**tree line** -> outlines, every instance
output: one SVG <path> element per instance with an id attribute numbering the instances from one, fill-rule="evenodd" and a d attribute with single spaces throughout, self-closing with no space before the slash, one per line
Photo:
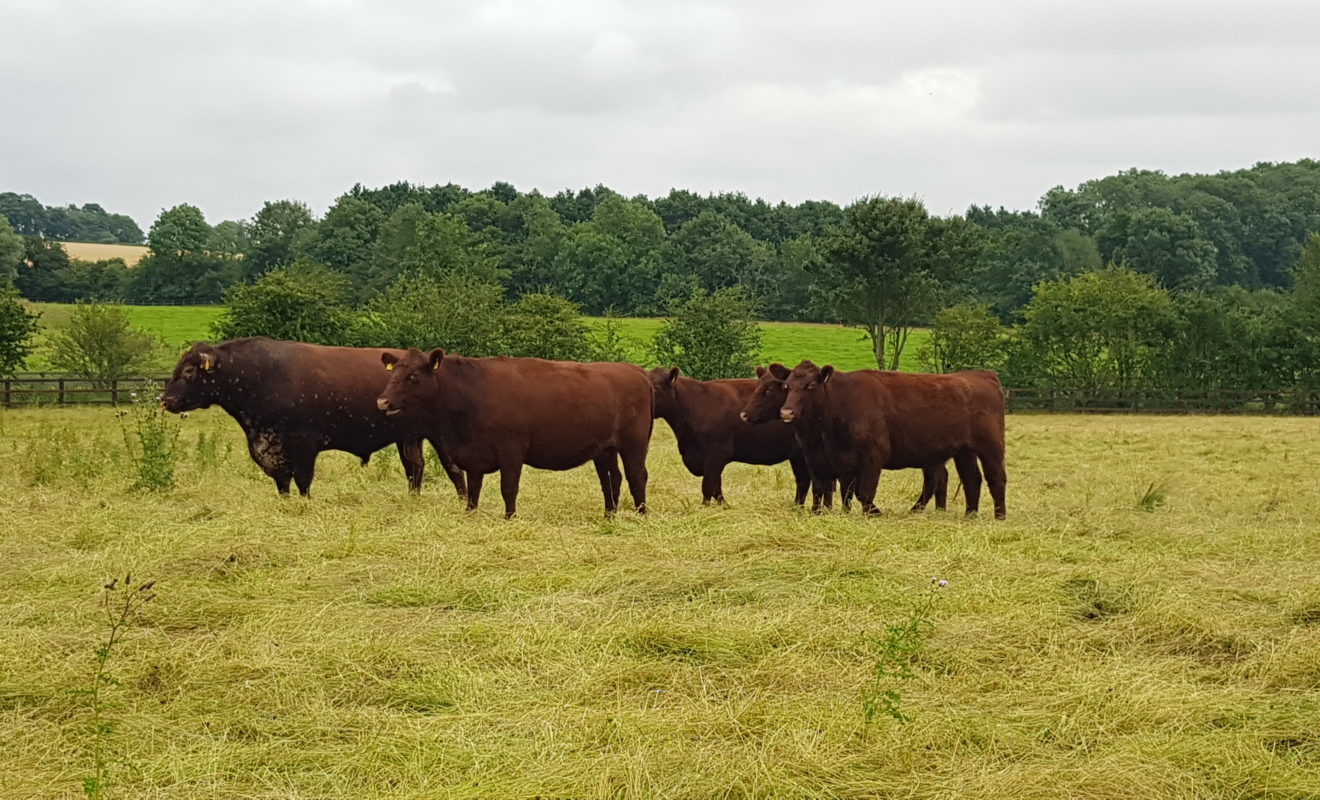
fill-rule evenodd
<path id="1" fill-rule="evenodd" d="M 132 270 L 115 261 L 86 264 L 70 260 L 50 237 L 16 235 L 0 218 L 0 267 L 9 262 L 13 282 L 29 300 L 228 303 L 232 321 L 252 315 L 246 306 L 324 309 L 318 322 L 290 319 L 230 325 L 229 332 L 320 327 L 341 339 L 384 344 L 408 316 L 433 317 L 443 297 L 454 321 L 438 343 L 450 346 L 465 331 L 492 329 L 494 303 L 511 309 L 525 297 L 557 298 L 588 314 L 667 315 L 696 298 L 735 290 L 748 315 L 764 319 L 836 322 L 857 327 L 869 338 L 878 366 L 897 368 L 913 327 L 934 325 L 938 333 L 958 320 L 1013 346 L 990 359 L 1028 385 L 1051 381 L 1175 381 L 1168 370 L 1152 373 L 1154 343 L 1164 353 L 1184 330 L 1186 347 L 1211 342 L 1211 321 L 1224 328 L 1223 349 L 1170 359 L 1186 370 L 1193 364 L 1221 384 L 1243 385 L 1268 380 L 1294 386 L 1308 367 L 1295 343 L 1306 315 L 1302 257 L 1309 233 L 1320 230 L 1320 162 L 1305 160 L 1214 174 L 1173 176 L 1134 170 L 1045 193 L 1036 212 L 972 207 L 963 215 L 935 217 L 915 198 L 868 197 L 843 207 L 827 201 L 772 204 L 735 193 L 703 196 L 677 189 L 660 198 L 625 197 L 603 186 L 547 196 L 500 183 L 476 192 L 456 185 L 352 187 L 321 218 L 293 199 L 267 202 L 250 220 L 209 224 L 196 206 L 182 205 L 163 211 L 145 236 L 150 253 Z M 1153 291 L 1166 299 L 1139 314 L 1107 318 L 1130 341 L 1145 341 L 1150 318 L 1162 319 L 1139 358 L 1104 335 L 1052 343 L 1041 331 L 1102 322 L 1079 322 L 1059 298 L 1096 283 L 1134 296 L 1113 306 L 1116 315 Z M 1069 369 L 1040 367 L 1068 346 L 1097 353 L 1093 376 L 1074 351 Z M 1089 319 L 1108 307 L 1088 295 L 1080 315 Z M 481 349 L 509 349 L 492 333 Z M 948 360 L 934 354 L 927 362 L 937 367 Z M 1276 365 L 1262 373 L 1246 363 Z"/>

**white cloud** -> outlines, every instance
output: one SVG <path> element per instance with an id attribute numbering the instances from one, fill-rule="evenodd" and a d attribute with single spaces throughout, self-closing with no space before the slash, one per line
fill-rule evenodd
<path id="1" fill-rule="evenodd" d="M 868 193 L 919 195 L 938 213 L 959 212 L 972 202 L 1030 208 L 1044 191 L 1133 166 L 1171 171 L 1212 171 L 1313 155 L 1320 116 L 1320 77 L 1309 67 L 1319 6 L 1275 0 L 1219 8 L 1181 0 L 1076 4 L 1026 0 L 1014 2 L 693 2 L 342 0 L 215 3 L 135 0 L 113 3 L 28 1 L 6 3 L 0 105 L 9 124 L 0 127 L 0 190 L 29 191 L 48 203 L 97 202 L 150 223 L 160 208 L 183 201 L 198 203 L 212 220 L 251 216 L 264 200 L 296 196 L 321 209 L 354 183 L 455 181 L 476 188 L 500 179 L 546 191 L 605 183 L 625 193 L 664 194 L 672 185 L 702 191 L 739 190 L 774 201 L 825 198 L 843 202 Z"/>

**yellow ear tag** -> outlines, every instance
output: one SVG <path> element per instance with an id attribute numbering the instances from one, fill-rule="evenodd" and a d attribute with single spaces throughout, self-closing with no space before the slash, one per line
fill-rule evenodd
<path id="1" fill-rule="evenodd" d="M 388 371 L 392 371 L 394 368 L 394 364 L 392 363 L 387 363 L 384 368 Z"/>
<path id="2" fill-rule="evenodd" d="M 201 361 L 200 366 L 203 371 L 210 371 L 212 368 L 212 362 L 210 358 L 204 357 Z"/>

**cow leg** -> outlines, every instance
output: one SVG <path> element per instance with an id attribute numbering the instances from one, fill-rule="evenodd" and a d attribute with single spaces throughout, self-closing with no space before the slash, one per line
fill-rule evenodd
<path id="1" fill-rule="evenodd" d="M 975 515 L 979 510 L 979 502 L 982 479 L 975 454 L 970 451 L 961 451 L 954 456 L 955 466 L 963 484 L 966 500 L 966 512 L 968 516 Z"/>
<path id="2" fill-rule="evenodd" d="M 804 458 L 800 454 L 790 457 L 789 461 L 795 480 L 795 491 L 794 504 L 799 507 L 804 505 L 807 493 L 811 483 L 811 477 Z"/>
<path id="3" fill-rule="evenodd" d="M 854 483 L 856 497 L 859 501 L 861 513 L 865 516 L 875 516 L 881 514 L 874 501 L 881 473 L 881 468 L 864 465 L 858 471 Z"/>
<path id="4" fill-rule="evenodd" d="M 1003 453 L 992 453 L 988 455 L 982 455 L 980 461 L 995 508 L 995 519 L 1000 520 L 1006 519 L 1006 501 L 1005 497 L 1006 485 L 1006 476 Z"/>
<path id="5" fill-rule="evenodd" d="M 722 471 L 727 464 L 727 460 L 709 454 L 703 466 L 702 490 L 703 496 L 703 504 L 714 502 L 722 506 L 725 502 L 722 492 Z"/>
<path id="6" fill-rule="evenodd" d="M 466 497 L 467 491 L 466 482 L 463 471 L 457 467 L 444 448 L 434 439 L 429 439 L 431 444 L 441 464 L 457 493 L 458 497 L 462 499 Z"/>
<path id="7" fill-rule="evenodd" d="M 620 452 L 623 464 L 623 469 L 634 504 L 638 513 L 647 514 L 647 501 L 646 494 L 648 475 L 646 464 L 647 448 L 644 443 L 641 447 L 631 448 Z"/>
<path id="8" fill-rule="evenodd" d="M 933 469 L 935 476 L 935 506 L 937 510 L 945 510 L 947 506 L 948 474 L 947 465 L 943 463 Z"/>
<path id="9" fill-rule="evenodd" d="M 594 464 L 598 477 L 604 499 L 606 515 L 616 514 L 618 501 L 618 488 L 621 477 L 617 464 L 617 455 L 613 450 L 605 454 L 598 455 L 594 460 Z"/>
<path id="10" fill-rule="evenodd" d="M 845 511 L 850 511 L 852 501 L 856 495 L 857 481 L 855 476 L 849 477 L 841 477 L 839 480 L 839 486 L 842 505 Z"/>
<path id="11" fill-rule="evenodd" d="M 292 472 L 280 470 L 274 473 L 267 472 L 276 484 L 278 493 L 282 496 L 288 496 L 290 493 L 290 486 L 292 478 Z"/>
<path id="12" fill-rule="evenodd" d="M 936 498 L 936 507 L 941 510 L 945 508 L 947 497 L 947 469 L 941 465 L 936 467 L 927 467 L 922 469 L 923 480 L 921 493 L 917 501 L 911 509 L 911 513 L 922 513 L 932 498 Z"/>
<path id="13" fill-rule="evenodd" d="M 516 514 L 516 503 L 523 463 L 519 461 L 512 461 L 500 466 L 501 492 L 505 507 L 505 518 L 510 519 Z"/>
<path id="14" fill-rule="evenodd" d="M 813 497 L 811 513 L 821 513 L 822 507 L 827 510 L 832 509 L 835 484 L 835 479 L 818 478 L 813 473 L 812 482 L 812 491 Z"/>
<path id="15" fill-rule="evenodd" d="M 416 494 L 421 492 L 425 464 L 420 439 L 406 439 L 396 443 L 398 454 L 407 478 L 410 493 Z"/>
<path id="16" fill-rule="evenodd" d="M 318 453 L 314 451 L 309 454 L 302 454 L 294 460 L 293 473 L 293 479 L 302 497 L 310 497 L 310 487 L 314 477 L 315 465 Z"/>
<path id="17" fill-rule="evenodd" d="M 479 472 L 472 471 L 468 471 L 466 478 L 467 499 L 466 510 L 473 511 L 477 509 L 484 479 L 484 474 Z"/>

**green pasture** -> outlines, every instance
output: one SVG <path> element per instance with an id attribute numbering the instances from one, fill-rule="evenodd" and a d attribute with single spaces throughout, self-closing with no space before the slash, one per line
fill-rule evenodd
<path id="1" fill-rule="evenodd" d="M 114 411 L 87 408 L 0 411 L 0 797 L 75 797 L 92 768 L 94 740 L 86 688 L 106 632 L 102 586 L 114 575 L 155 581 L 156 598 L 132 618 L 113 654 L 103 695 L 113 797 L 132 798 L 1204 798 L 1320 798 L 1320 496 L 1313 490 L 1320 449 L 1313 419 L 1018 416 L 1008 418 L 1009 520 L 966 519 L 956 510 L 907 515 L 920 481 L 912 470 L 884 475 L 880 519 L 794 511 L 788 467 L 730 466 L 725 479 L 729 508 L 704 507 L 661 422 L 650 455 L 652 515 L 604 520 L 593 470 L 526 471 L 517 519 L 502 520 L 496 482 L 489 480 L 480 511 L 467 513 L 433 472 L 421 497 L 409 497 L 394 453 L 380 452 L 366 468 L 341 452 L 324 454 L 311 500 L 281 499 L 248 457 L 235 423 L 217 409 L 183 419 L 177 489 L 157 494 L 135 491 Z M 899 664 L 883 658 L 891 626 L 904 626 L 935 591 L 926 625 Z M 864 698 L 891 691 L 904 722 L 884 713 L 866 719 Z"/>
<path id="2" fill-rule="evenodd" d="M 804 358 L 810 358 L 820 364 L 830 363 L 842 369 L 875 368 L 868 341 L 859 330 L 830 325 L 767 322 L 762 324 L 764 363 L 778 361 L 792 366 Z M 210 327 L 223 311 L 219 306 L 126 306 L 135 325 L 157 334 L 169 347 L 158 359 L 157 366 L 163 373 L 172 367 L 179 352 L 191 342 L 211 338 Z M 660 319 L 626 318 L 621 320 L 632 358 L 637 363 L 651 365 L 653 358 L 649 353 L 649 344 L 661 324 Z M 41 323 L 47 331 L 66 325 L 73 306 L 65 304 L 37 303 L 32 306 L 42 314 Z M 903 370 L 918 371 L 917 352 L 925 337 L 925 331 L 914 331 L 904 352 Z M 42 371 L 49 368 L 43 340 L 27 365 L 28 371 Z M 591 325 L 601 325 L 602 318 L 588 318 Z"/>

